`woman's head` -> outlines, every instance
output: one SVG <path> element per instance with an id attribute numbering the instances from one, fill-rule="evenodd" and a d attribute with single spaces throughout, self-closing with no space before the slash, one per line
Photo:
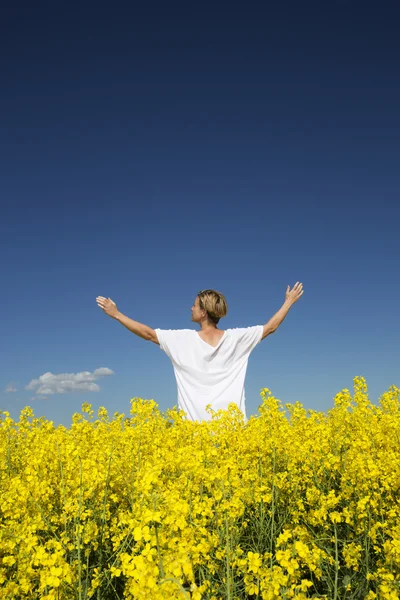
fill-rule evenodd
<path id="1" fill-rule="evenodd" d="M 203 290 L 197 294 L 194 304 L 192 308 L 192 320 L 198 322 L 207 317 L 209 321 L 215 324 L 218 324 L 219 320 L 227 314 L 228 310 L 228 306 L 224 295 L 216 290 Z"/>

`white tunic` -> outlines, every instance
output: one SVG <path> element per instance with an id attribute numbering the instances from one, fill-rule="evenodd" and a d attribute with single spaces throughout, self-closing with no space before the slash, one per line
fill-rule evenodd
<path id="1" fill-rule="evenodd" d="M 210 403 L 213 410 L 227 409 L 229 403 L 235 403 L 243 413 L 245 422 L 247 419 L 245 405 L 245 391 L 244 384 L 248 361 L 251 352 L 262 339 L 263 325 L 251 326 L 253 327 L 226 329 L 215 348 L 202 339 L 197 331 L 189 329 L 173 330 L 155 329 L 162 350 L 168 355 L 172 362 L 177 383 L 178 399 L 178 407 L 184 411 L 188 420 L 211 420 L 212 415 L 204 409 Z"/>

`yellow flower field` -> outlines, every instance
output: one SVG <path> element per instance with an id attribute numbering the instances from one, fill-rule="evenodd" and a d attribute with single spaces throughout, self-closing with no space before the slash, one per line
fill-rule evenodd
<path id="1" fill-rule="evenodd" d="M 333 408 L 326 413 L 307 410 L 300 403 L 284 405 L 264 388 L 258 415 L 244 423 L 236 406 L 213 414 L 211 422 L 188 422 L 177 409 L 160 412 L 154 400 L 132 399 L 129 417 L 116 413 L 110 419 L 105 408 L 100 408 L 96 418 L 90 404 L 82 404 L 82 414 L 73 414 L 71 427 L 56 426 L 44 418 L 35 418 L 31 408 L 24 408 L 17 423 L 3 410 L 0 415 L 1 484 L 0 497 L 0 599 L 76 600 L 153 599 L 230 600 L 256 598 L 399 599 L 400 595 L 400 389 L 392 385 L 375 406 L 369 401 L 364 377 L 354 378 L 354 393 L 344 389 L 336 395 Z"/>

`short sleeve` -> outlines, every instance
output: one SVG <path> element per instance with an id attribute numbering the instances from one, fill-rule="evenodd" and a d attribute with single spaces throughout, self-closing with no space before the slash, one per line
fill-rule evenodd
<path id="1" fill-rule="evenodd" d="M 237 350 L 241 356 L 245 355 L 249 355 L 258 343 L 262 340 L 263 330 L 263 325 L 258 325 L 245 328 L 236 328 L 236 338 Z"/>
<path id="2" fill-rule="evenodd" d="M 183 338 L 183 330 L 169 330 L 155 329 L 160 346 L 161 350 L 163 350 L 169 357 L 173 361 L 177 359 L 177 355 L 182 344 Z"/>

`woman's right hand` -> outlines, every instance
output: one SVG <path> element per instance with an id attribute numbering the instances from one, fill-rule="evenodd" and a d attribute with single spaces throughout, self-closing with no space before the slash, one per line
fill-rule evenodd
<path id="1" fill-rule="evenodd" d="M 293 304 L 298 300 L 303 293 L 303 287 L 302 283 L 298 282 L 293 286 L 293 288 L 291 291 L 289 285 L 287 286 L 286 295 L 286 301 L 290 301 L 292 305 Z"/>

